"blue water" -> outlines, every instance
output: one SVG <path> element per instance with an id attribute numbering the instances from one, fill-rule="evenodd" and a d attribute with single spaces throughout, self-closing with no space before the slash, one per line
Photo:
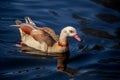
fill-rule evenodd
<path id="1" fill-rule="evenodd" d="M 120 11 L 119 0 L 0 0 L 0 80 L 120 80 Z M 68 72 L 66 71 L 63 72 L 57 71 L 57 59 L 56 57 L 35 55 L 26 54 L 19 52 L 19 48 L 16 47 L 15 44 L 20 42 L 20 37 L 19 33 L 18 28 L 13 27 L 9 26 L 15 24 L 15 20 L 18 19 L 22 21 L 24 21 L 24 17 L 26 17 L 27 16 L 31 17 L 34 22 L 35 22 L 37 26 L 47 26 L 54 29 L 55 30 L 57 34 L 59 34 L 61 29 L 66 26 L 70 25 L 75 27 L 83 40 L 81 43 L 80 41 L 80 43 L 73 39 L 69 39 L 70 45 L 70 57 L 67 66 Z"/>

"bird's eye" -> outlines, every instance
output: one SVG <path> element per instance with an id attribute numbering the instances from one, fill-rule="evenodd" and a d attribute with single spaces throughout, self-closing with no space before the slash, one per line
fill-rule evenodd
<path id="1" fill-rule="evenodd" d="M 74 31 L 73 30 L 69 30 L 70 33 L 74 33 Z"/>

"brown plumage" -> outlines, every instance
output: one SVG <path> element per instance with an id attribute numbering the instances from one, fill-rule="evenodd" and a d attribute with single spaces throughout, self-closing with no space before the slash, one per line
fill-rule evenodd
<path id="1" fill-rule="evenodd" d="M 69 50 L 68 42 L 67 38 L 68 40 L 68 37 L 73 37 L 79 41 L 80 41 L 80 37 L 78 36 L 75 28 L 70 26 L 68 26 L 62 29 L 60 35 L 59 39 L 58 37 L 53 29 L 46 27 L 37 27 L 29 17 L 27 17 L 25 18 L 26 22 L 27 23 L 22 23 L 22 22 L 17 20 L 16 23 L 17 26 L 19 26 L 19 29 L 21 37 L 21 43 L 24 44 L 24 45 L 34 49 L 39 50 L 43 52 L 52 53 L 61 53 L 65 52 Z"/>

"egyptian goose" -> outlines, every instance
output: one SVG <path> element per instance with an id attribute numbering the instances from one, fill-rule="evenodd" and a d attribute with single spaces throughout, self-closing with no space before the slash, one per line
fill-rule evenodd
<path id="1" fill-rule="evenodd" d="M 24 19 L 26 19 L 26 23 L 22 23 L 19 21 L 16 22 L 17 25 L 19 25 L 19 29 L 21 36 L 21 43 L 28 46 L 29 47 L 33 48 L 37 50 L 39 50 L 43 52 L 52 53 L 62 53 L 68 51 L 68 37 L 74 37 L 76 40 L 81 41 L 80 37 L 77 34 L 77 32 L 75 28 L 71 26 L 68 26 L 62 29 L 60 35 L 59 39 L 58 37 L 55 33 L 54 30 L 50 29 L 52 28 L 45 27 L 41 28 L 36 26 L 28 16 L 27 18 Z"/>

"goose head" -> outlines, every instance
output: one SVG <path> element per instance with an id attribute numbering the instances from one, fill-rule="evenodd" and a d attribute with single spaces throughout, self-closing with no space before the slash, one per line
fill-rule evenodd
<path id="1" fill-rule="evenodd" d="M 81 41 L 80 37 L 78 36 L 77 31 L 74 27 L 70 26 L 68 26 L 64 28 L 63 29 L 61 32 L 61 36 L 68 37 L 74 37 L 77 41 Z"/>

